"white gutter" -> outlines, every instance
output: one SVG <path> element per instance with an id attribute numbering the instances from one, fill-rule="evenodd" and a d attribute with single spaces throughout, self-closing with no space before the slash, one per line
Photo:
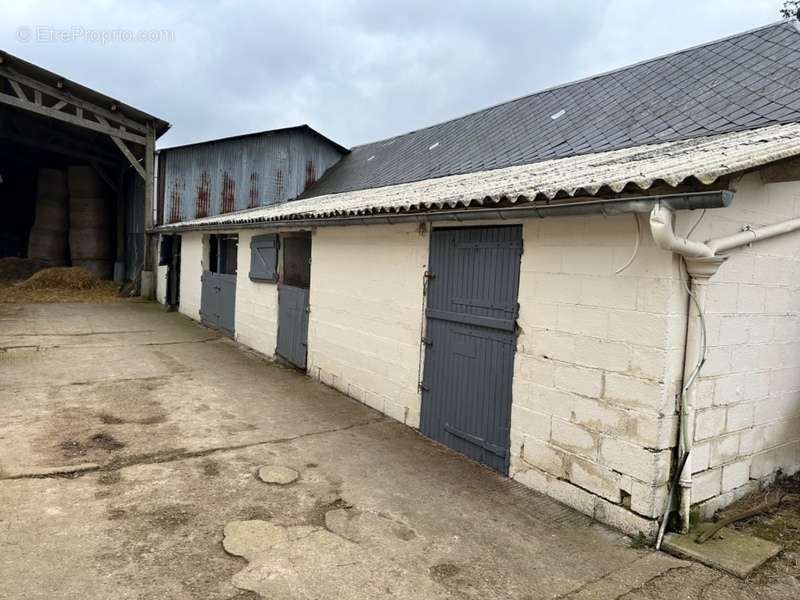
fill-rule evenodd
<path id="1" fill-rule="evenodd" d="M 691 454 L 694 435 L 694 419 L 696 391 L 695 383 L 705 360 L 705 334 L 704 311 L 707 283 L 727 257 L 719 254 L 751 243 L 800 230 L 800 219 L 793 219 L 755 229 L 748 228 L 741 232 L 724 237 L 701 242 L 693 241 L 676 235 L 674 229 L 674 217 L 672 209 L 661 204 L 656 204 L 650 214 L 650 227 L 653 238 L 659 247 L 679 255 L 683 258 L 690 278 L 687 288 L 690 296 L 685 347 L 682 390 L 680 396 L 680 414 L 679 465 L 683 464 L 680 476 L 681 499 L 679 508 L 682 532 L 689 531 L 692 481 L 692 467 Z M 673 496 L 671 492 L 663 517 L 656 547 L 659 548 L 671 508 Z"/>

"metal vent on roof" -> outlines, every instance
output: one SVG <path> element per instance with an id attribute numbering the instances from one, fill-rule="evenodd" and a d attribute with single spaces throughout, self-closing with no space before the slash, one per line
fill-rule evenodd
<path id="1" fill-rule="evenodd" d="M 439 142 L 437 142 L 429 146 L 429 150 L 432 150 L 439 146 Z"/>
<path id="2" fill-rule="evenodd" d="M 550 118 L 554 120 L 555 120 L 561 117 L 565 114 L 565 110 L 563 109 L 562 109 L 557 112 L 551 115 Z"/>
<path id="3" fill-rule="evenodd" d="M 370 156 L 367 160 L 367 162 L 372 161 L 375 157 L 375 155 Z"/>

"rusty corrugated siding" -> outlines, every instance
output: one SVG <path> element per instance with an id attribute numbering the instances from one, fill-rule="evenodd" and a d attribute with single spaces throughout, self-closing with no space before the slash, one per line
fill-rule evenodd
<path id="1" fill-rule="evenodd" d="M 159 206 L 163 206 L 163 225 L 276 204 L 294 199 L 318 179 L 329 168 L 342 157 L 341 151 L 309 130 L 298 128 L 228 140 L 216 141 L 160 151 L 160 160 L 164 167 L 159 180 Z"/>
<path id="2" fill-rule="evenodd" d="M 230 225 L 303 219 L 320 219 L 380 214 L 385 215 L 444 209 L 459 209 L 478 206 L 488 207 L 534 201 L 546 204 L 553 200 L 600 195 L 612 195 L 626 191 L 644 191 L 660 181 L 674 188 L 691 179 L 707 186 L 722 177 L 754 169 L 784 159 L 800 156 L 800 122 L 735 132 L 539 162 L 532 164 L 451 176 L 376 188 L 311 197 L 280 206 L 274 206 L 241 213 L 200 219 L 180 225 L 185 228 L 216 225 Z"/>

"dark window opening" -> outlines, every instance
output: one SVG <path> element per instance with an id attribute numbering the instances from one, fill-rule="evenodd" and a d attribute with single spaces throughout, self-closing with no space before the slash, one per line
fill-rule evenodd
<path id="1" fill-rule="evenodd" d="M 234 235 L 215 235 L 210 235 L 209 258 L 209 270 L 214 273 L 235 275 L 237 272 L 237 256 L 238 236 Z"/>
<path id="2" fill-rule="evenodd" d="M 310 285 L 311 253 L 311 237 L 310 233 L 304 232 L 304 233 L 288 235 L 282 238 L 281 242 L 283 250 L 283 268 L 282 283 L 289 286 L 309 289 Z"/>

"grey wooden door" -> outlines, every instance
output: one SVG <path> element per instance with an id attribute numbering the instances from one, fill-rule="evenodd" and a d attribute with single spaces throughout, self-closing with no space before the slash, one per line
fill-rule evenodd
<path id="1" fill-rule="evenodd" d="M 201 277 L 201 303 L 200 310 L 201 320 L 205 323 L 214 327 L 218 327 L 218 298 L 216 274 L 209 271 L 204 271 Z"/>
<path id="2" fill-rule="evenodd" d="M 203 322 L 211 326 L 222 330 L 229 335 L 233 335 L 235 330 L 235 308 L 236 286 L 236 275 L 216 273 L 205 271 L 201 279 L 201 317 Z"/>
<path id="3" fill-rule="evenodd" d="M 512 384 L 518 310 L 519 267 L 522 250 L 521 226 L 439 229 L 432 232 L 427 296 L 424 375 L 422 387 L 421 429 L 424 434 L 502 473 L 508 473 L 509 460 Z"/>
<path id="4" fill-rule="evenodd" d="M 279 300 L 279 318 L 277 347 L 276 351 L 280 356 L 299 368 L 305 369 L 307 357 L 308 321 L 309 289 L 282 284 L 278 288 Z"/>

